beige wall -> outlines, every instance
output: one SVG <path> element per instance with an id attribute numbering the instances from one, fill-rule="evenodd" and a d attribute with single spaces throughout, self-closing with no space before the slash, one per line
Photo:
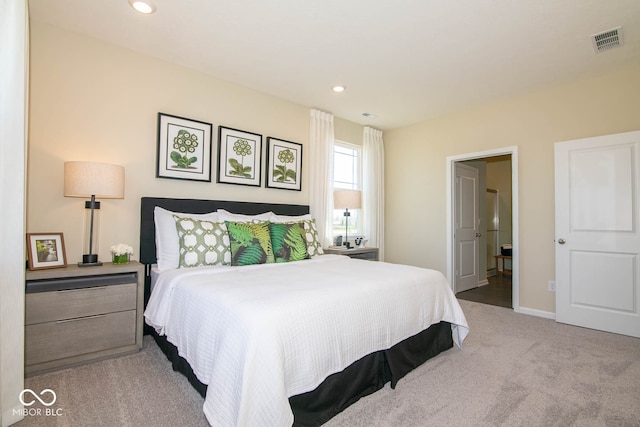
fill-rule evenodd
<path id="1" fill-rule="evenodd" d="M 386 172 L 386 260 L 446 270 L 446 157 L 513 146 L 519 149 L 520 302 L 521 308 L 555 312 L 555 295 L 547 291 L 547 281 L 554 278 L 554 208 L 553 143 L 560 141 L 630 131 L 640 129 L 640 67 L 633 67 L 596 78 L 578 81 L 403 128 L 385 132 Z"/>
<path id="2" fill-rule="evenodd" d="M 108 260 L 110 245 L 126 243 L 138 248 L 140 196 L 158 196 L 307 204 L 309 200 L 309 108 L 207 76 L 201 73 L 143 55 L 35 21 L 31 26 L 31 79 L 30 139 L 28 167 L 28 209 L 27 228 L 29 232 L 63 231 L 69 262 L 81 260 L 85 200 L 63 197 L 63 162 L 70 160 L 87 160 L 119 164 L 125 166 L 125 200 L 102 200 L 100 224 L 99 255 L 102 260 Z M 302 192 L 272 189 L 262 188 L 215 183 L 217 148 L 217 128 L 219 124 L 263 135 L 263 166 L 265 161 L 267 135 L 303 144 Z M 158 111 L 214 124 L 212 183 L 155 178 Z M 362 134 L 362 126 L 339 119 L 335 137 L 350 138 L 352 134 Z"/>
<path id="3" fill-rule="evenodd" d="M 31 78 L 27 232 L 63 231 L 70 262 L 77 262 L 82 255 L 83 200 L 62 197 L 63 163 L 67 160 L 93 160 L 120 164 L 126 167 L 125 200 L 103 200 L 101 218 L 100 257 L 107 260 L 109 245 L 121 242 L 138 246 L 139 200 L 141 196 L 186 197 L 308 204 L 308 143 L 309 109 L 193 71 L 34 21 L 31 25 Z M 554 312 L 554 295 L 546 291 L 546 282 L 554 277 L 553 238 L 553 142 L 564 140 L 640 129 L 640 68 L 636 67 L 590 80 L 580 81 L 384 133 L 386 170 L 386 244 L 387 260 L 446 270 L 446 186 L 445 179 L 446 157 L 516 145 L 519 149 L 520 199 L 520 306 Z M 156 131 L 158 111 L 259 133 L 265 137 L 272 136 L 299 142 L 306 146 L 303 167 L 303 192 L 155 178 Z M 336 118 L 336 139 L 361 144 L 362 127 Z"/>

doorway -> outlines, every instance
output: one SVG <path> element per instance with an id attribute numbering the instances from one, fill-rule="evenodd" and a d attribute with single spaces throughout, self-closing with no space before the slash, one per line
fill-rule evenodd
<path id="1" fill-rule="evenodd" d="M 479 280 L 474 288 L 465 291 L 459 290 L 455 297 L 461 299 L 508 308 L 512 308 L 512 285 L 511 274 L 503 270 L 510 267 L 508 259 L 500 259 L 500 267 L 496 255 L 502 255 L 501 245 L 511 241 L 511 201 L 510 156 L 498 156 L 473 162 L 487 162 L 482 166 L 486 166 L 486 180 L 480 180 L 480 183 L 486 181 L 485 202 L 485 216 L 479 221 L 483 226 L 485 239 L 481 239 L 481 244 L 486 244 L 486 250 L 484 256 L 486 262 L 486 280 Z M 497 188 L 488 188 L 492 186 Z"/>
<path id="2" fill-rule="evenodd" d="M 518 195 L 517 146 L 508 148 L 448 157 L 447 165 L 447 275 L 455 294 L 467 290 L 458 297 L 484 303 L 519 309 L 518 254 Z M 461 281 L 461 275 L 457 272 L 469 270 L 462 263 L 467 262 L 457 248 L 456 231 L 460 231 L 459 222 L 456 216 L 456 204 L 459 199 L 456 171 L 460 165 L 475 167 L 480 171 L 478 205 L 478 220 L 479 225 L 478 242 L 478 268 L 479 274 L 476 286 L 468 291 L 468 284 Z M 501 260 L 500 266 L 496 265 L 496 256 L 501 254 L 499 247 L 504 244 L 512 244 L 512 259 Z M 491 216 L 491 209 L 487 209 L 492 200 L 499 205 L 495 216 Z M 491 172 L 498 166 L 502 167 L 502 172 Z M 487 188 L 498 191 L 487 192 Z M 499 271 L 495 268 L 512 271 Z M 501 264 L 506 261 L 506 265 Z"/>

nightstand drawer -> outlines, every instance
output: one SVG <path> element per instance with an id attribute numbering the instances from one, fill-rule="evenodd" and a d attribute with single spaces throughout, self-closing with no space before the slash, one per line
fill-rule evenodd
<path id="1" fill-rule="evenodd" d="M 136 299 L 137 283 L 129 283 L 120 285 L 102 286 L 87 288 L 34 293 L 26 294 L 26 324 L 29 325 L 47 322 L 84 317 L 119 311 L 136 310 Z"/>
<path id="2" fill-rule="evenodd" d="M 25 327 L 26 364 L 30 365 L 123 346 L 136 344 L 136 309 L 120 312 L 29 325 Z"/>
<path id="3" fill-rule="evenodd" d="M 379 248 L 354 248 L 348 249 L 340 247 L 330 247 L 328 248 L 324 248 L 324 253 L 329 254 L 336 254 L 349 256 L 350 258 L 361 259 L 365 260 L 378 261 L 379 252 Z"/>
<path id="4" fill-rule="evenodd" d="M 359 253 L 349 254 L 350 257 L 355 259 L 359 259 L 377 261 L 378 254 L 376 249 L 376 251 L 365 252 Z"/>

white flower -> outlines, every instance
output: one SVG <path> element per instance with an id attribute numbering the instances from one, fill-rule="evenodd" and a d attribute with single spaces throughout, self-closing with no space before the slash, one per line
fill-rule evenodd
<path id="1" fill-rule="evenodd" d="M 131 246 L 124 244 L 121 243 L 110 247 L 111 252 L 115 255 L 118 256 L 126 254 L 133 254 L 133 249 Z"/>

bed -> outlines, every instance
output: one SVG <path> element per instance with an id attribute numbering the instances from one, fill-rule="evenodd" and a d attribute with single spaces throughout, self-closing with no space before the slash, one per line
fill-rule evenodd
<path id="1" fill-rule="evenodd" d="M 389 382 L 393 388 L 403 376 L 430 358 L 462 342 L 468 332 L 466 320 L 443 275 L 433 270 L 353 259 L 339 255 L 321 255 L 298 261 L 240 266 L 199 267 L 156 270 L 157 254 L 154 210 L 158 207 L 188 215 L 225 210 L 237 214 L 253 215 L 270 213 L 271 217 L 291 219 L 308 213 L 308 206 L 294 205 L 144 197 L 141 201 L 140 259 L 145 266 L 145 319 L 150 331 L 175 368 L 184 374 L 205 399 L 203 410 L 211 425 L 292 425 L 307 426 L 320 425 L 362 397 L 374 392 Z"/>

